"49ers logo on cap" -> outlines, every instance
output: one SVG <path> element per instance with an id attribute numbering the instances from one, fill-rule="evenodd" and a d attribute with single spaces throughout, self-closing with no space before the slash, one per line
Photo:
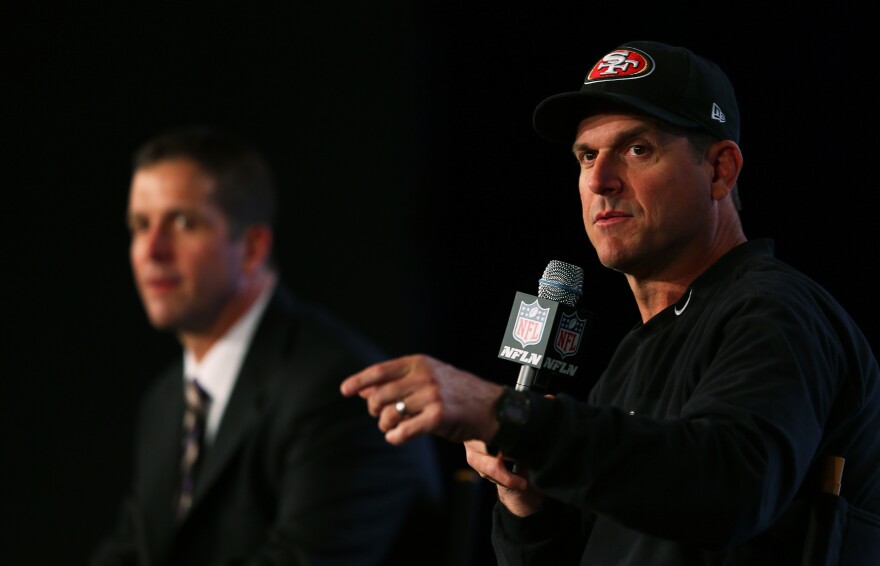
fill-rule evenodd
<path id="1" fill-rule="evenodd" d="M 619 49 L 609 53 L 596 63 L 585 79 L 585 83 L 609 80 L 640 78 L 651 74 L 654 69 L 653 59 L 646 53 L 633 49 Z"/>

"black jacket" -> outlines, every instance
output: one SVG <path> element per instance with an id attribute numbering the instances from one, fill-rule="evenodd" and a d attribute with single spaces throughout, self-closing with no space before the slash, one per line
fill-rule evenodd
<path id="1" fill-rule="evenodd" d="M 177 484 L 182 410 L 182 363 L 177 363 L 158 379 L 144 400 L 138 417 L 132 495 L 125 503 L 119 531 L 96 551 L 92 566 L 131 564 L 158 566 L 185 566 L 249 564 L 362 566 L 405 563 L 399 554 L 413 556 L 405 545 L 414 543 L 409 530 L 436 527 L 442 484 L 430 437 L 397 448 L 387 443 L 360 398 L 344 398 L 338 389 L 341 380 L 382 357 L 374 348 L 325 313 L 296 302 L 279 286 L 268 304 L 245 359 L 214 442 L 201 461 L 191 512 L 178 528 L 174 524 L 170 506 Z"/>
<path id="2" fill-rule="evenodd" d="M 744 564 L 800 564 L 809 537 L 811 514 L 823 505 L 817 473 L 825 456 L 845 458 L 841 498 L 829 500 L 848 530 L 836 552 L 870 563 L 880 552 L 880 380 L 877 361 L 863 335 L 837 302 L 815 282 L 773 257 L 771 241 L 752 241 L 735 248 L 694 281 L 681 300 L 625 336 L 585 404 L 563 394 L 552 400 L 535 396 L 529 425 L 502 450 L 528 468 L 534 485 L 551 498 L 546 509 L 522 521 L 496 506 L 492 540 L 502 564 L 611 564 L 615 565 Z"/>

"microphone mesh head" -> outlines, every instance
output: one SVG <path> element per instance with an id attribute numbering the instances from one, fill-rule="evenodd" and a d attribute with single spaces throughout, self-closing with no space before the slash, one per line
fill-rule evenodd
<path id="1" fill-rule="evenodd" d="M 584 272 L 581 267 L 553 259 L 547 266 L 540 281 L 538 294 L 539 298 L 546 298 L 574 308 L 582 292 L 582 288 Z"/>

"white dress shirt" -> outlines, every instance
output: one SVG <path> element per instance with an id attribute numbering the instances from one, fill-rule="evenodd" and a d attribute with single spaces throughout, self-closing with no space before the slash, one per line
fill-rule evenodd
<path id="1" fill-rule="evenodd" d="M 200 362 L 196 360 L 194 354 L 188 350 L 184 350 L 184 379 L 197 379 L 202 388 L 210 395 L 211 401 L 207 417 L 204 441 L 209 446 L 215 437 L 244 359 L 255 331 L 275 286 L 274 282 L 263 293 L 245 314 L 213 345 Z"/>

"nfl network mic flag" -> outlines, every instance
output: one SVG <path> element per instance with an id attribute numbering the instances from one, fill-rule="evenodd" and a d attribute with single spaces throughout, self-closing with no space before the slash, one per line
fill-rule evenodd
<path id="1" fill-rule="evenodd" d="M 589 313 L 555 301 L 517 291 L 498 357 L 536 368 L 543 376 L 542 381 L 548 380 L 551 374 L 573 377 L 577 375 L 585 348 L 581 346 L 586 337 Z"/>

